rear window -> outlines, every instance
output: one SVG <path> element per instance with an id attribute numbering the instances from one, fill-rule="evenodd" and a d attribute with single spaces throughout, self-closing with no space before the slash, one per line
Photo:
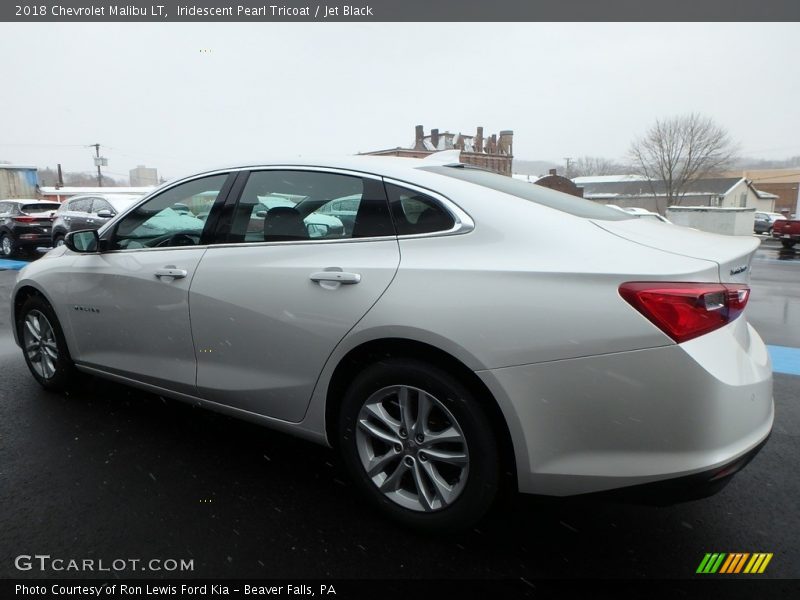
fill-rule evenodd
<path id="1" fill-rule="evenodd" d="M 598 204 L 588 200 L 559 192 L 537 185 L 480 169 L 460 166 L 433 166 L 421 168 L 423 170 L 447 176 L 511 195 L 579 217 L 594 219 L 615 221 L 636 218 L 621 211 Z"/>
<path id="2" fill-rule="evenodd" d="M 28 204 L 22 205 L 20 210 L 25 213 L 30 214 L 45 213 L 58 210 L 61 205 L 57 203 L 39 203 L 35 204 Z"/>

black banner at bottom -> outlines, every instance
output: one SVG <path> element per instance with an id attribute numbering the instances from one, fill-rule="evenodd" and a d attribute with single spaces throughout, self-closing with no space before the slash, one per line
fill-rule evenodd
<path id="1" fill-rule="evenodd" d="M 454 600 L 497 598 L 565 598 L 574 597 L 645 598 L 658 597 L 683 598 L 706 597 L 714 593 L 725 599 L 800 597 L 800 580 L 771 580 L 755 578 L 704 577 L 684 580 L 665 580 L 649 579 L 635 580 L 615 579 L 593 580 L 528 579 L 478 580 L 459 579 L 355 580 L 278 580 L 155 580 L 79 579 L 5 580 L 0 589 L 0 598 L 53 598 L 77 600 L 97 598 L 111 599 L 161 597 L 185 600 L 232 598 L 334 599 L 341 600 L 356 598 L 419 600 L 435 599 Z"/>

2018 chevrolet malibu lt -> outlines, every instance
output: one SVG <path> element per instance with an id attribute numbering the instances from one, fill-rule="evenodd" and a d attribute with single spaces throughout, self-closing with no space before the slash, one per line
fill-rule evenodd
<path id="1" fill-rule="evenodd" d="M 21 271 L 12 295 L 16 338 L 34 378 L 48 390 L 63 390 L 81 371 L 191 402 L 337 447 L 358 488 L 382 511 L 407 524 L 435 529 L 465 526 L 485 513 L 507 475 L 521 492 L 560 496 L 617 490 L 681 491 L 675 498 L 709 492 L 724 483 L 757 452 L 773 428 L 772 368 L 764 343 L 746 320 L 749 266 L 759 240 L 709 234 L 653 223 L 581 199 L 458 163 L 457 159 L 435 155 L 428 160 L 354 157 L 333 161 L 292 161 L 209 171 L 164 185 L 97 231 L 69 233 L 67 243 Z M 309 233 L 308 218 L 344 198 L 358 200 L 352 227 Z M 201 223 L 175 218 L 171 205 L 202 203 L 208 215 Z M 293 198 L 265 211 L 261 197 Z M 565 229 L 582 243 L 563 239 Z"/>

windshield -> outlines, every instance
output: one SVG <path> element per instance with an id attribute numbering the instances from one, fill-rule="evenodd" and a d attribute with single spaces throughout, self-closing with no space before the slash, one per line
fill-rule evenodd
<path id="1" fill-rule="evenodd" d="M 439 166 L 425 167 L 420 169 L 458 179 L 518 197 L 522 199 L 577 216 L 587 218 L 614 221 L 635 218 L 631 215 L 582 198 L 559 192 L 534 184 L 480 169 L 462 165 L 458 166 Z"/>

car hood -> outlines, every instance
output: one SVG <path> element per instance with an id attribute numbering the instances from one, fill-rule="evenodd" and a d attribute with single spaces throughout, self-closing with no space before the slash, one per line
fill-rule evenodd
<path id="1" fill-rule="evenodd" d="M 610 233 L 639 244 L 652 248 L 684 256 L 717 262 L 721 283 L 748 283 L 750 273 L 750 264 L 753 256 L 761 241 L 751 236 L 734 236 L 714 234 L 674 225 L 637 219 L 619 221 L 608 221 L 594 220 L 594 224 Z"/>

